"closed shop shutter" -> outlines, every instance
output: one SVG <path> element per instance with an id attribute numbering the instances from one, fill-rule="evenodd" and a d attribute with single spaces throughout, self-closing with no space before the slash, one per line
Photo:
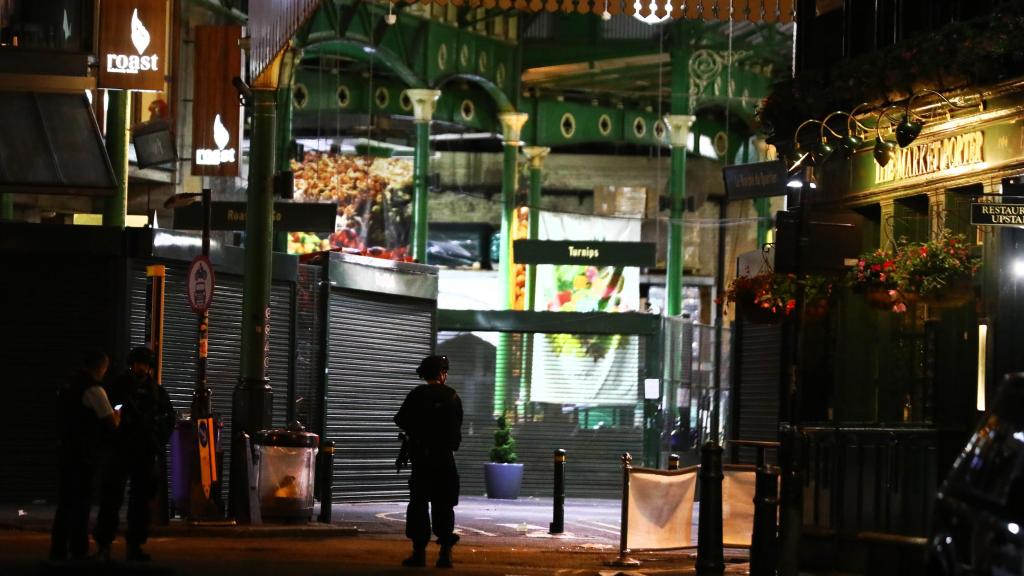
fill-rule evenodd
<path id="1" fill-rule="evenodd" d="M 781 329 L 779 325 L 755 323 L 744 321 L 737 331 L 738 339 L 737 345 L 738 379 L 736 385 L 734 414 L 737 440 L 753 440 L 778 441 L 780 379 Z M 739 448 L 739 463 L 755 463 L 755 453 L 753 448 Z"/>
<path id="2" fill-rule="evenodd" d="M 242 279 L 236 275 L 217 274 L 215 296 L 209 314 L 209 332 L 207 382 L 211 392 L 212 410 L 222 418 L 221 445 L 224 451 L 222 488 L 229 481 L 232 396 L 240 374 L 242 302 Z M 190 308 L 186 293 L 188 264 L 174 263 L 165 265 L 166 272 L 162 385 L 166 388 L 176 411 L 189 413 L 197 374 L 198 336 L 198 317 Z M 288 400 L 289 318 L 291 311 L 291 283 L 274 281 L 271 288 L 270 349 L 267 375 L 274 390 L 273 426 L 283 426 Z M 131 341 L 133 346 L 145 344 L 147 327 L 147 283 L 145 264 L 141 263 L 134 268 L 131 296 Z"/>
<path id="3" fill-rule="evenodd" d="M 414 372 L 421 359 L 432 352 L 436 302 L 349 290 L 333 289 L 328 304 L 328 376 L 326 399 L 325 438 L 336 442 L 333 478 L 333 500 L 338 501 L 379 501 L 407 499 L 408 470 L 396 475 L 394 464 L 398 449 L 397 432 L 393 417 L 407 393 L 419 383 Z"/>
<path id="4" fill-rule="evenodd" d="M 320 286 L 322 268 L 318 266 L 300 265 L 298 269 L 298 280 L 296 288 L 296 308 L 294 366 L 295 379 L 293 389 L 296 419 L 309 431 L 319 434 L 323 433 L 322 412 L 323 369 L 322 364 L 324 318 L 321 312 L 322 294 Z"/>
<path id="5" fill-rule="evenodd" d="M 629 451 L 638 462 L 642 456 L 642 406 L 635 401 L 631 404 L 578 407 L 556 403 L 526 402 L 512 424 L 518 462 L 525 466 L 521 496 L 551 496 L 553 477 L 553 453 L 557 448 L 567 451 L 566 492 L 569 497 L 591 497 L 616 498 L 621 496 L 621 454 Z M 488 462 L 496 428 L 493 407 L 497 333 L 473 332 L 441 332 L 438 336 L 438 353 L 447 355 L 452 363 L 448 381 L 462 396 L 464 409 L 463 444 L 456 456 L 460 472 L 462 492 L 467 495 L 485 495 L 483 464 Z M 635 399 L 645 375 L 643 362 L 646 339 L 639 335 L 624 338 L 621 353 L 630 357 L 612 368 L 608 383 L 619 382 L 631 387 Z M 561 382 L 564 394 L 571 395 L 573 387 L 589 385 L 568 375 L 558 378 L 560 368 L 558 358 L 551 354 L 543 358 L 547 374 Z M 525 334 L 510 334 L 511 351 L 509 356 L 515 366 L 522 361 L 521 347 Z M 510 399 L 527 395 L 520 391 L 519 369 L 513 369 L 506 385 Z"/>
<path id="6" fill-rule="evenodd" d="M 3 254 L 4 279 L 0 284 L 0 301 L 4 304 L 0 317 L 0 405 L 4 406 L 4 433 L 0 435 L 0 451 L 3 455 L 3 471 L 0 475 L 0 501 L 27 503 L 40 499 L 56 502 L 56 401 L 58 387 L 71 372 L 78 354 L 84 347 L 95 346 L 115 356 L 117 314 L 121 307 L 117 303 L 117 260 L 109 257 L 80 255 L 49 257 Z"/>

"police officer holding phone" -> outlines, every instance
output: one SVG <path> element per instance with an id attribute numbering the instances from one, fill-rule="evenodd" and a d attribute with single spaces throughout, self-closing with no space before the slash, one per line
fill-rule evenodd
<path id="1" fill-rule="evenodd" d="M 463 415 L 461 400 L 454 389 L 446 385 L 449 364 L 446 356 L 428 356 L 422 360 L 416 372 L 426 383 L 416 387 L 408 394 L 393 421 L 407 434 L 409 455 L 412 463 L 412 472 L 409 482 L 410 496 L 406 517 L 406 536 L 412 541 L 413 553 L 401 563 L 406 567 L 426 566 L 426 548 L 432 533 L 437 537 L 441 549 L 435 566 L 442 568 L 452 568 L 452 548 L 459 538 L 454 532 L 454 507 L 458 504 L 459 480 L 453 453 L 460 447 Z"/>
<path id="2" fill-rule="evenodd" d="M 100 507 L 94 534 L 101 559 L 109 560 L 111 544 L 115 537 L 119 521 L 119 512 L 123 502 L 126 485 L 131 485 L 127 512 L 126 559 L 130 561 L 147 561 L 151 558 L 141 549 L 147 539 L 151 519 L 149 501 L 154 497 L 158 486 L 158 458 L 163 452 L 174 426 L 176 417 L 167 392 L 154 378 L 155 355 L 148 347 L 138 347 L 131 350 L 128 360 L 129 369 L 111 384 L 109 394 L 112 403 L 121 405 L 122 426 L 110 437 L 108 457 L 100 499 Z"/>

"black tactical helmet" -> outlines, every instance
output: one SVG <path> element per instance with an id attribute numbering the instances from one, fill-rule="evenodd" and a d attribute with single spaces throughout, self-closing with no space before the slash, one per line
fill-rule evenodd
<path id="1" fill-rule="evenodd" d="M 424 358 L 417 369 L 416 372 L 419 377 L 425 380 L 430 380 L 438 378 L 441 372 L 447 372 L 449 369 L 449 363 L 447 357 L 442 355 L 432 355 Z"/>
<path id="2" fill-rule="evenodd" d="M 155 368 L 156 360 L 154 352 L 149 347 L 140 346 L 132 349 L 128 356 L 128 363 L 129 365 L 140 362 Z"/>

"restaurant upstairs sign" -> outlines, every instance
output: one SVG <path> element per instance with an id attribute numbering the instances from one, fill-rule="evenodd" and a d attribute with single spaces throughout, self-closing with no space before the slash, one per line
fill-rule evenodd
<path id="1" fill-rule="evenodd" d="M 1024 204 L 1017 203 L 991 202 L 976 202 L 971 204 L 971 225 L 995 226 L 1024 226 Z M 1014 200 L 1021 200 L 1019 197 Z"/>
<path id="2" fill-rule="evenodd" d="M 166 56 L 167 1 L 163 0 L 104 0 L 101 4 L 99 35 L 99 65 L 97 86 L 101 88 L 142 91 L 162 91 L 165 85 Z"/>
<path id="3" fill-rule="evenodd" d="M 194 66 L 194 81 L 192 111 L 192 174 L 211 176 L 237 176 L 239 172 L 241 109 L 237 93 L 231 80 L 242 75 L 241 51 L 239 44 L 242 30 L 240 26 L 199 26 L 194 29 L 195 62 L 203 64 Z"/>

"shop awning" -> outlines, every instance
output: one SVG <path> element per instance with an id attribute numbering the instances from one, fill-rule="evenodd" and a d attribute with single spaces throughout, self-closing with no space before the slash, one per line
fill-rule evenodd
<path id="1" fill-rule="evenodd" d="M 730 18 L 730 7 L 733 21 L 768 22 L 788 23 L 794 20 L 795 0 L 412 0 L 429 4 L 508 9 L 529 12 L 591 13 L 600 15 L 607 10 L 611 15 L 621 14 L 647 16 L 652 15 L 662 18 L 728 22 Z"/>
<path id="2" fill-rule="evenodd" d="M 15 193 L 103 196 L 113 194 L 115 187 L 115 179 L 97 124 L 84 94 L 22 92 L 0 92 L 0 164 L 0 192 Z"/>

